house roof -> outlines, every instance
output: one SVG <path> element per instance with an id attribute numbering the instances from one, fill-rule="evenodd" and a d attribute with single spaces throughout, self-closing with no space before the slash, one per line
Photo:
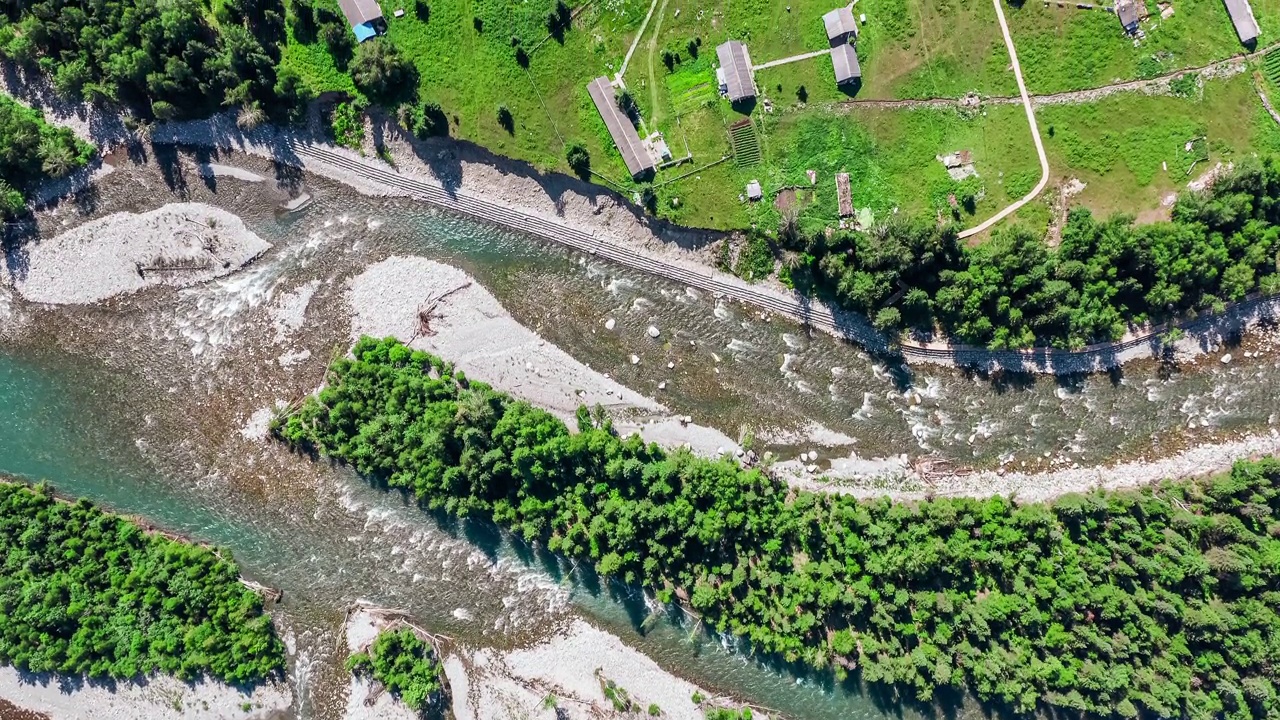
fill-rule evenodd
<path id="1" fill-rule="evenodd" d="M 382 18 L 382 13 L 377 0 L 339 0 L 340 7 L 349 24 L 353 27 Z"/>
<path id="2" fill-rule="evenodd" d="M 832 48 L 831 53 L 837 86 L 861 78 L 860 64 L 854 46 L 848 43 L 843 43 Z"/>
<path id="3" fill-rule="evenodd" d="M 1137 4 L 1131 0 L 1123 0 L 1116 5 L 1116 12 L 1122 26 L 1127 30 L 1137 25 L 1139 21 L 1139 14 Z"/>
<path id="4" fill-rule="evenodd" d="M 1224 0 L 1227 10 L 1242 44 L 1248 44 L 1256 40 L 1259 34 L 1259 28 L 1248 0 Z"/>
<path id="5" fill-rule="evenodd" d="M 653 169 L 654 165 L 630 119 L 622 112 L 618 106 L 614 89 L 607 77 L 601 76 L 590 82 L 587 87 L 592 100 L 602 118 L 630 173 L 634 177 Z"/>
<path id="6" fill-rule="evenodd" d="M 832 41 L 840 39 L 844 36 L 851 34 L 856 37 L 857 33 L 857 25 L 851 11 L 848 7 L 841 7 L 824 14 L 823 19 L 828 39 Z"/>
<path id="7" fill-rule="evenodd" d="M 752 75 L 752 68 L 746 45 L 739 41 L 731 40 L 719 45 L 716 49 L 718 59 L 725 76 L 726 93 L 731 102 L 735 102 L 756 96 Z"/>

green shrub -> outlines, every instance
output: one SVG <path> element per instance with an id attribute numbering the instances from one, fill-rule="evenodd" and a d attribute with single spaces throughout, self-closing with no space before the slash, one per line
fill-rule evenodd
<path id="1" fill-rule="evenodd" d="M 409 627 L 396 630 L 380 632 L 368 652 L 356 653 L 349 657 L 346 664 L 348 670 L 356 674 L 371 676 L 408 707 L 424 714 L 436 700 L 442 686 L 441 677 L 442 669 L 431 646 L 420 638 Z"/>

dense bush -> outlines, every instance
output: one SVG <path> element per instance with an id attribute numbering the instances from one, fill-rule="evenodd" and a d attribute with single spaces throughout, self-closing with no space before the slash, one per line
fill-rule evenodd
<path id="1" fill-rule="evenodd" d="M 52 74 L 55 87 L 66 96 L 93 100 L 118 99 L 131 104 L 141 112 L 161 118 L 202 115 L 222 105 L 244 105 L 254 102 L 273 110 L 297 98 L 276 94 L 276 71 L 284 38 L 284 7 L 278 0 L 226 0 L 217 4 L 216 24 L 197 0 L 176 0 L 160 3 L 135 0 L 36 0 L 0 6 L 0 54 Z"/>
<path id="2" fill-rule="evenodd" d="M 433 703 L 433 699 L 441 689 L 441 665 L 437 662 L 431 646 L 420 638 L 409 627 L 379 633 L 368 651 L 354 654 L 347 660 L 347 668 L 354 673 L 368 675 L 385 686 L 399 700 L 420 713 L 425 713 Z"/>
<path id="3" fill-rule="evenodd" d="M 25 204 L 24 192 L 45 176 L 62 176 L 86 164 L 94 151 L 91 146 L 79 140 L 68 130 L 46 124 L 38 111 L 23 106 L 0 93 L 0 218 L 20 211 Z"/>
<path id="4" fill-rule="evenodd" d="M 789 249 L 802 253 L 803 263 L 791 272 L 792 279 L 810 283 L 839 304 L 867 315 L 886 329 L 915 328 L 927 331 L 939 329 L 955 340 L 998 348 L 1048 345 L 1073 348 L 1121 337 L 1129 325 L 1168 319 L 1193 309 L 1220 307 L 1253 291 L 1280 292 L 1277 256 L 1280 251 L 1280 162 L 1249 162 L 1217 181 L 1208 193 L 1187 192 L 1178 198 L 1170 221 L 1134 226 L 1132 217 L 1121 215 L 1099 222 L 1084 208 L 1071 211 L 1057 251 L 1047 248 L 1042 238 L 1016 226 L 996 232 L 991 240 L 971 250 L 961 244 L 953 226 L 939 227 L 931 220 L 893 220 L 868 233 L 850 232 L 790 238 Z"/>
<path id="5" fill-rule="evenodd" d="M 240 584 L 236 566 L 207 549 L 149 534 L 127 520 L 101 511 L 85 500 L 72 504 L 59 502 L 43 489 L 0 483 L 0 661 L 30 672 L 129 678 L 160 672 L 188 680 L 204 674 L 234 683 L 259 681 L 284 669 L 284 650 L 262 608 L 261 597 Z"/>
<path id="6" fill-rule="evenodd" d="M 1228 476 L 1209 481 L 1169 483 L 1134 491 L 1065 496 L 1051 504 L 1020 504 L 1004 498 L 895 503 L 797 491 L 759 471 L 646 445 L 637 437 L 618 439 L 602 412 L 579 411 L 577 434 L 551 415 L 456 374 L 448 363 L 390 340 L 364 339 L 355 346 L 352 359 L 335 360 L 324 389 L 272 428 L 288 443 L 351 463 L 360 473 L 414 493 L 426 507 L 490 519 L 567 556 L 592 559 L 601 573 L 649 588 L 665 603 L 679 598 L 716 630 L 744 637 L 755 650 L 843 674 L 856 667 L 866 681 L 889 684 L 924 702 L 939 689 L 964 687 L 1022 712 L 1048 707 L 1106 715 L 1236 719 L 1275 717 L 1280 710 L 1275 687 L 1280 659 L 1280 461 L 1239 463 Z"/>

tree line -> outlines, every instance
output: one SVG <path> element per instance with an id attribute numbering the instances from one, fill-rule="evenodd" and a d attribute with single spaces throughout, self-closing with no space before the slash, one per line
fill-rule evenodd
<path id="1" fill-rule="evenodd" d="M 367 676 L 383 684 L 392 695 L 418 713 L 424 714 L 443 697 L 442 667 L 431 645 L 419 637 L 411 628 L 405 627 L 394 630 L 385 630 L 379 633 L 368 650 L 351 655 L 346 662 L 347 669 L 355 674 Z"/>
<path id="2" fill-rule="evenodd" d="M 87 500 L 70 503 L 58 501 L 47 489 L 0 482 L 0 661 L 27 672 L 128 679 L 163 673 L 189 680 L 205 675 L 229 683 L 256 683 L 284 670 L 284 648 L 262 606 L 261 597 L 241 584 L 236 566 L 209 549 L 148 533 L 125 518 L 103 512 Z"/>
<path id="3" fill-rule="evenodd" d="M 956 225 L 896 217 L 868 231 L 803 236 L 792 223 L 778 237 L 787 274 L 798 289 L 816 292 L 839 305 L 866 315 L 880 329 L 887 332 L 941 333 L 954 340 L 998 349 L 1044 346 L 1079 348 L 1091 343 L 1119 339 L 1131 325 L 1168 320 L 1198 309 L 1218 309 L 1253 292 L 1280 293 L 1280 165 L 1275 158 L 1247 161 L 1216 181 L 1208 192 L 1182 192 L 1173 208 L 1171 220 L 1136 226 L 1127 214 L 1099 220 L 1086 209 L 1072 209 L 1061 233 L 1061 245 L 1051 250 L 1039 235 L 1017 225 L 996 231 L 990 241 L 970 249 L 959 239 Z"/>
<path id="4" fill-rule="evenodd" d="M 1068 495 L 1051 503 L 1024 504 L 1002 497 L 900 503 L 794 490 L 764 471 L 644 444 L 637 436 L 618 438 L 603 411 L 579 410 L 576 433 L 552 415 L 467 378 L 443 360 L 394 341 L 364 338 L 330 367 L 325 387 L 272 426 L 278 437 L 300 450 L 340 459 L 377 482 L 411 491 L 426 508 L 493 521 L 553 551 L 593 561 L 599 573 L 648 588 L 661 602 L 681 602 L 712 629 L 742 637 L 755 652 L 892 687 L 906 698 L 928 703 L 941 691 L 963 688 L 1019 712 L 1054 709 L 1124 717 L 1265 718 L 1280 712 L 1275 690 L 1280 657 L 1280 461 L 1239 462 L 1227 476 L 1205 481 L 1169 482 L 1139 490 Z"/>

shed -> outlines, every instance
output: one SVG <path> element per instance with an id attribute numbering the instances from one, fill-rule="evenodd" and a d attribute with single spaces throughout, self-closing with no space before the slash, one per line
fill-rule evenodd
<path id="1" fill-rule="evenodd" d="M 382 13 L 377 0 L 339 0 L 339 4 L 344 16 L 352 28 L 358 42 L 362 42 L 376 36 L 381 29 L 385 29 L 385 24 Z"/>
<path id="2" fill-rule="evenodd" d="M 1248 0 L 1223 0 L 1241 43 L 1251 47 L 1255 45 L 1259 34 L 1259 28 Z"/>
<path id="3" fill-rule="evenodd" d="M 731 40 L 719 45 L 716 49 L 717 57 L 725 79 L 721 89 L 731 102 L 735 103 L 755 97 L 756 93 L 752 73 L 752 67 L 746 45 L 739 41 Z"/>
<path id="4" fill-rule="evenodd" d="M 746 186 L 746 195 L 749 200 L 756 201 L 762 199 L 762 188 L 758 180 L 753 179 Z"/>
<path id="5" fill-rule="evenodd" d="M 851 12 L 848 7 L 841 7 L 826 13 L 823 17 L 826 33 L 830 42 L 847 42 L 848 38 L 856 38 L 858 32 L 857 25 Z"/>
<path id="6" fill-rule="evenodd" d="M 833 48 L 831 53 L 837 86 L 855 82 L 861 79 L 860 65 L 854 46 L 846 42 Z"/>
<path id="7" fill-rule="evenodd" d="M 1121 0 L 1115 5 L 1115 10 L 1120 23 L 1125 32 L 1132 35 L 1137 32 L 1140 20 L 1138 3 L 1133 0 Z"/>
<path id="8" fill-rule="evenodd" d="M 850 181 L 849 174 L 844 172 L 836 174 L 836 180 L 838 199 L 838 211 L 840 217 L 848 217 L 854 214 L 851 196 Z"/>
<path id="9" fill-rule="evenodd" d="M 632 122 L 619 108 L 614 89 L 607 76 L 600 76 L 588 84 L 588 92 L 633 178 L 654 170 L 654 164 L 643 144 Z"/>

